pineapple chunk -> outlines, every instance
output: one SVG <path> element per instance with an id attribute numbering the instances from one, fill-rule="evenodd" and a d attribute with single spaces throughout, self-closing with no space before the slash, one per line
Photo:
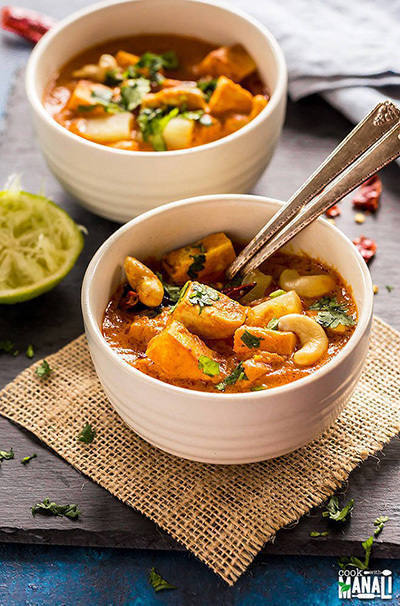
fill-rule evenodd
<path id="1" fill-rule="evenodd" d="M 251 383 L 264 376 L 273 370 L 283 365 L 285 361 L 283 357 L 275 353 L 263 352 L 243 362 L 243 369 L 247 378 Z"/>
<path id="2" fill-rule="evenodd" d="M 191 146 L 192 142 L 194 127 L 194 122 L 195 121 L 180 117 L 176 117 L 171 119 L 163 130 L 163 137 L 168 149 L 173 150 L 186 148 Z"/>
<path id="3" fill-rule="evenodd" d="M 285 355 L 291 355 L 295 348 L 297 339 L 293 332 L 286 332 L 264 328 L 243 325 L 236 330 L 234 336 L 234 351 L 241 357 L 247 357 L 252 355 L 256 352 L 263 351 Z"/>
<path id="4" fill-rule="evenodd" d="M 100 105 L 96 105 L 96 100 L 91 93 L 97 94 L 101 97 L 105 93 L 106 95 L 112 93 L 112 89 L 102 84 L 92 82 L 85 80 L 79 80 L 73 91 L 71 96 L 67 104 L 68 109 L 79 112 L 81 107 L 93 107 L 90 111 L 90 115 L 105 115 L 104 107 Z M 84 115 L 88 115 L 86 111 Z"/>
<path id="5" fill-rule="evenodd" d="M 195 335 L 191 334 L 184 325 L 176 321 L 172 321 L 161 333 L 153 338 L 148 345 L 146 352 L 147 357 L 157 364 L 165 376 L 172 379 L 201 380 L 208 382 L 216 382 L 220 380 L 219 366 L 217 361 L 215 352 L 206 346 L 204 342 Z M 212 366 L 212 374 L 207 374 L 207 367 L 201 362 L 205 359 L 211 361 Z"/>
<path id="6" fill-rule="evenodd" d="M 129 112 L 123 112 L 109 115 L 103 118 L 102 117 L 90 119 L 77 119 L 71 123 L 70 130 L 83 137 L 95 142 L 99 142 L 110 143 L 130 138 L 133 121 L 133 115 Z"/>
<path id="7" fill-rule="evenodd" d="M 188 110 L 206 109 L 206 103 L 205 98 L 201 90 L 196 87 L 191 88 L 183 86 L 178 86 L 176 87 L 166 88 L 154 93 L 150 93 L 144 96 L 142 100 L 142 107 L 144 108 L 148 107 L 152 108 L 165 106 L 184 107 Z"/>
<path id="8" fill-rule="evenodd" d="M 210 75 L 214 77 L 222 76 L 226 76 L 234 81 L 239 82 L 255 71 L 257 66 L 252 58 L 241 45 L 237 44 L 229 47 L 223 46 L 212 51 L 205 57 L 197 67 L 196 71 L 201 75 Z"/>
<path id="9" fill-rule="evenodd" d="M 203 284 L 196 282 L 188 282 L 183 292 L 183 296 L 176 306 L 172 314 L 172 318 L 181 322 L 191 331 L 201 336 L 212 339 L 222 339 L 232 336 L 237 328 L 245 322 L 246 314 L 246 309 L 237 302 L 231 299 L 225 295 Z"/>
<path id="10" fill-rule="evenodd" d="M 225 76 L 218 77 L 217 85 L 209 101 L 209 108 L 211 113 L 216 114 L 221 114 L 230 111 L 247 114 L 251 112 L 252 108 L 252 103 L 253 97 L 251 93 Z"/>
<path id="11" fill-rule="evenodd" d="M 118 64 L 122 67 L 128 67 L 132 65 L 135 65 L 139 60 L 139 56 L 136 55 L 125 51 L 121 50 L 117 52 L 115 57 Z"/>
<path id="12" fill-rule="evenodd" d="M 271 319 L 275 318 L 279 318 L 285 315 L 295 313 L 302 313 L 303 307 L 299 297 L 295 291 L 289 291 L 289 292 L 249 308 L 248 311 L 246 324 L 250 326 L 266 326 Z"/>
<path id="13" fill-rule="evenodd" d="M 231 241 L 224 233 L 220 233 L 212 234 L 193 244 L 173 251 L 164 256 L 162 262 L 164 268 L 170 277 L 172 282 L 176 284 L 184 284 L 187 280 L 194 279 L 211 282 L 220 280 L 224 275 L 225 271 L 235 258 L 235 252 Z"/>

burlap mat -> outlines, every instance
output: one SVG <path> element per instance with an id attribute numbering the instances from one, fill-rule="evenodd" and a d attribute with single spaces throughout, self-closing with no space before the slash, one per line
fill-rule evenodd
<path id="1" fill-rule="evenodd" d="M 75 467 L 125 503 L 145 514 L 189 549 L 227 582 L 232 585 L 244 571 L 265 543 L 282 527 L 296 520 L 335 491 L 361 461 L 378 450 L 400 430 L 400 334 L 379 319 L 374 319 L 370 350 L 367 362 L 353 398 L 340 417 L 324 435 L 307 446 L 288 455 L 262 463 L 233 466 L 216 466 L 185 461 L 165 453 L 149 445 L 128 428 L 109 405 L 96 376 L 83 335 L 47 359 L 54 371 L 47 381 L 41 382 L 32 371 L 38 362 L 23 372 L 0 393 L 0 413 L 31 431 Z M 76 440 L 76 436 L 88 420 L 98 431 L 93 444 L 87 446 Z"/>

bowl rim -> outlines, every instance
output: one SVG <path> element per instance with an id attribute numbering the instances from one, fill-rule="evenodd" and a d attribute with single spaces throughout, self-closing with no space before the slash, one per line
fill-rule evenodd
<path id="1" fill-rule="evenodd" d="M 198 154 L 232 141 L 241 137 L 255 128 L 272 113 L 286 95 L 287 83 L 287 67 L 283 52 L 277 41 L 270 31 L 256 19 L 237 8 L 219 0 L 178 0 L 184 4 L 197 4 L 220 8 L 235 15 L 249 23 L 261 32 L 270 49 L 277 68 L 277 81 L 275 87 L 265 108 L 252 120 L 247 124 L 233 133 L 212 142 L 189 148 L 178 150 L 170 150 L 166 152 L 123 150 L 93 142 L 73 133 L 58 123 L 46 110 L 36 90 L 35 81 L 36 73 L 42 57 L 53 39 L 62 34 L 65 28 L 90 14 L 115 5 L 142 3 L 149 0 L 106 0 L 76 11 L 60 21 L 40 39 L 34 48 L 28 61 L 25 78 L 25 89 L 27 97 L 31 106 L 51 128 L 76 142 L 101 152 L 124 156 L 157 158 L 164 157 L 170 158 L 187 154 Z"/>
<path id="2" fill-rule="evenodd" d="M 105 340 L 94 318 L 90 305 L 91 293 L 91 280 L 101 259 L 121 236 L 132 228 L 153 216 L 183 206 L 197 205 L 206 202 L 216 202 L 232 200 L 245 203 L 249 202 L 261 205 L 269 203 L 283 205 L 282 201 L 271 197 L 255 195 L 229 194 L 215 194 L 187 198 L 166 204 L 142 214 L 123 225 L 104 241 L 92 258 L 85 272 L 81 292 L 81 301 L 82 311 L 85 323 L 85 329 L 110 359 L 120 365 L 122 370 L 131 375 L 133 380 L 139 378 L 158 388 L 174 392 L 180 396 L 190 397 L 201 399 L 218 398 L 218 402 L 226 401 L 230 402 L 249 397 L 256 399 L 269 398 L 295 390 L 319 380 L 331 372 L 345 359 L 351 354 L 368 328 L 372 316 L 373 304 L 373 297 L 372 280 L 367 265 L 361 255 L 348 237 L 336 227 L 321 217 L 317 220 L 323 229 L 334 232 L 336 236 L 355 258 L 362 277 L 362 282 L 365 298 L 362 309 L 358 310 L 359 318 L 353 335 L 335 357 L 311 374 L 284 385 L 279 386 L 256 392 L 224 393 L 203 392 L 172 385 L 143 373 L 126 362 L 111 348 Z"/>

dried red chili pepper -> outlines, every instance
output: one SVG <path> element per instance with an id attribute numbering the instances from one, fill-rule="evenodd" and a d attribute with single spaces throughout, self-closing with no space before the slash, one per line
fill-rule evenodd
<path id="1" fill-rule="evenodd" d="M 4 6 L 1 11 L 1 28 L 18 35 L 36 44 L 40 39 L 49 29 L 55 25 L 55 21 L 52 19 L 35 11 L 29 10 L 23 8 L 8 6 Z"/>
<path id="2" fill-rule="evenodd" d="M 353 239 L 353 244 L 355 245 L 366 262 L 369 262 L 374 256 L 376 252 L 377 248 L 376 242 L 372 239 L 364 236 L 360 236 L 360 237 Z"/>
<path id="3" fill-rule="evenodd" d="M 119 307 L 125 311 L 129 311 L 132 308 L 136 306 L 139 301 L 138 293 L 136 291 L 132 290 L 127 290 L 122 296 L 119 302 Z"/>
<path id="4" fill-rule="evenodd" d="M 232 287 L 225 287 L 222 291 L 222 293 L 235 300 L 238 300 L 244 296 L 254 288 L 257 282 L 251 282 L 253 283 L 243 284 L 238 286 Z"/>
<path id="5" fill-rule="evenodd" d="M 353 199 L 353 205 L 355 209 L 374 212 L 378 209 L 382 190 L 382 185 L 380 177 L 376 174 L 364 182 L 360 187 Z"/>
<path id="6" fill-rule="evenodd" d="M 333 218 L 337 217 L 341 215 L 341 209 L 338 205 L 334 205 L 328 209 L 325 213 L 327 217 L 332 218 Z"/>

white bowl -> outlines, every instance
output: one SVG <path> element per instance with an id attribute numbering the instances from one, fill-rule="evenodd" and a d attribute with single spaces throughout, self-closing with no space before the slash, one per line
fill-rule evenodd
<path id="1" fill-rule="evenodd" d="M 263 26 L 234 8 L 203 0 L 128 0 L 114 3 L 107 2 L 84 9 L 62 21 L 37 44 L 28 63 L 26 78 L 26 89 L 40 146 L 51 170 L 63 186 L 94 213 L 116 221 L 124 222 L 141 213 L 171 200 L 202 194 L 233 192 L 240 193 L 250 191 L 270 161 L 279 136 L 285 115 L 287 73 L 283 55 L 275 39 Z M 113 38 L 133 35 L 137 33 L 178 33 L 203 38 L 218 44 L 242 43 L 256 60 L 261 75 L 272 96 L 266 108 L 248 125 L 223 139 L 191 149 L 166 152 L 134 152 L 115 149 L 91 142 L 70 132 L 55 121 L 42 105 L 43 91 L 51 78 L 72 57 L 88 47 Z"/>
<path id="2" fill-rule="evenodd" d="M 339 414 L 353 392 L 367 352 L 372 312 L 372 287 L 370 275 L 365 263 L 349 239 L 324 220 L 318 220 L 296 237 L 289 246 L 289 250 L 295 252 L 303 251 L 335 267 L 352 288 L 360 317 L 353 336 L 336 357 L 311 375 L 284 386 L 258 392 L 234 394 L 207 393 L 175 387 L 148 376 L 124 362 L 105 341 L 100 330 L 106 304 L 122 277 L 122 265 L 125 255 L 131 254 L 141 259 L 163 253 L 214 232 L 224 231 L 236 240 L 249 240 L 279 207 L 278 201 L 256 196 L 214 195 L 179 201 L 149 212 L 133 220 L 115 232 L 98 250 L 88 266 L 82 287 L 82 308 L 89 347 L 98 376 L 112 405 L 129 426 L 147 441 L 172 454 L 197 461 L 228 464 L 253 462 L 278 456 L 302 446 L 323 432 Z"/>

